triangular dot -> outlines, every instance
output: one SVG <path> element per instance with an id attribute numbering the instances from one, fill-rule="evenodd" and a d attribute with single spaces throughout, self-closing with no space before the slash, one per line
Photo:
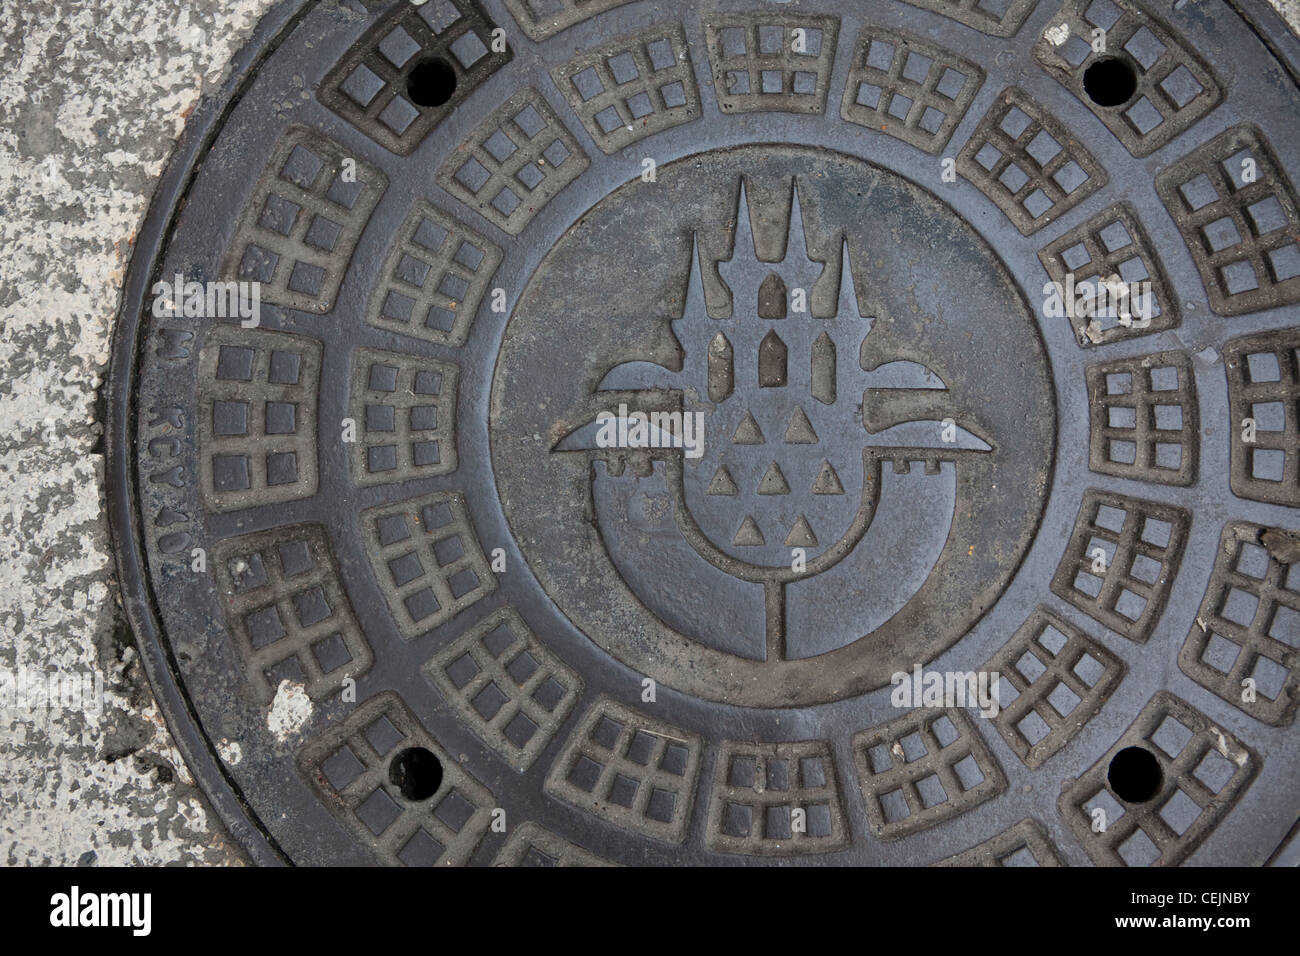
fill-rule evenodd
<path id="1" fill-rule="evenodd" d="M 785 495 L 790 493 L 790 488 L 778 464 L 774 460 L 769 466 L 759 484 L 758 493 L 762 495 Z"/>
<path id="2" fill-rule="evenodd" d="M 812 490 L 814 494 L 825 495 L 837 495 L 845 493 L 842 484 L 834 468 L 828 461 L 824 461 L 822 468 L 814 483 Z"/>
<path id="3" fill-rule="evenodd" d="M 743 521 L 733 540 L 733 545 L 740 546 L 765 546 L 765 540 L 760 529 L 752 516 L 747 516 Z"/>
<path id="4" fill-rule="evenodd" d="M 747 410 L 733 437 L 733 443 L 740 445 L 757 445 L 765 443 L 765 439 L 758 424 L 750 412 Z"/>
<path id="5" fill-rule="evenodd" d="M 800 406 L 796 407 L 784 435 L 784 442 L 794 444 L 812 444 L 818 442 L 818 437 L 810 421 Z"/>
<path id="6" fill-rule="evenodd" d="M 801 515 L 784 542 L 787 547 L 813 547 L 819 543 L 806 517 Z"/>
<path id="7" fill-rule="evenodd" d="M 720 465 L 708 488 L 706 494 L 713 495 L 733 496 L 738 494 L 739 489 L 729 472 L 725 466 Z"/>

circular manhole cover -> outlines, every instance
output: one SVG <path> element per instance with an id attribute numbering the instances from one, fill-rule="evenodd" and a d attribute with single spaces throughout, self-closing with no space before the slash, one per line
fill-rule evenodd
<path id="1" fill-rule="evenodd" d="M 533 0 L 281 4 L 240 57 L 223 98 L 197 113 L 141 235 L 130 273 L 111 386 L 111 483 L 126 603 L 160 702 L 202 787 L 256 860 L 306 863 L 749 862 L 1260 863 L 1277 851 L 1297 818 L 1294 712 L 1300 691 L 1300 425 L 1300 212 L 1295 191 L 1297 88 L 1286 45 L 1229 5 L 1067 1 L 759 4 Z"/>

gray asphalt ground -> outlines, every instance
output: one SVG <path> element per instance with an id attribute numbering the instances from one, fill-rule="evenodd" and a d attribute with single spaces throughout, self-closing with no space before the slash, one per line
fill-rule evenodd
<path id="1" fill-rule="evenodd" d="M 271 0 L 0 0 L 0 394 L 0 693 L 0 754 L 0 864 L 225 864 L 241 862 L 197 792 L 157 712 L 117 605 L 103 497 L 98 399 L 122 282 L 136 229 L 186 117 L 202 95 L 219 85 L 226 64 Z M 54 674 L 87 682 L 93 691 L 79 706 L 45 707 L 16 692 L 22 681 Z M 1300 0 L 1277 0 L 1293 24 L 1300 23 Z"/>

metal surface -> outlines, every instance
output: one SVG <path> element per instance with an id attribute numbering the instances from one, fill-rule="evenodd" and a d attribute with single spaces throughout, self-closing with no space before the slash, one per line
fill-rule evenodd
<path id="1" fill-rule="evenodd" d="M 1296 822 L 1294 708 L 1300 688 L 1297 385 L 1296 89 L 1278 25 L 1220 4 L 1044 3 L 702 3 L 338 2 L 280 5 L 241 58 L 223 99 L 197 112 L 136 247 L 114 359 L 109 437 L 112 507 L 126 602 L 155 691 L 196 777 L 255 860 L 299 863 L 987 863 L 1264 863 Z M 195 282 L 260 281 L 261 321 L 154 312 L 159 290 L 178 275 Z M 1147 323 L 1060 311 L 1044 284 L 1106 280 L 1149 281 L 1158 307 Z M 1001 709 L 900 705 L 891 676 L 998 672 Z M 632 412 L 654 414 L 688 448 L 607 447 Z M 1103 56 L 1133 85 L 1117 107 L 1093 102 Z M 1110 30 L 1108 53 L 1066 42 L 1095 25 Z"/>

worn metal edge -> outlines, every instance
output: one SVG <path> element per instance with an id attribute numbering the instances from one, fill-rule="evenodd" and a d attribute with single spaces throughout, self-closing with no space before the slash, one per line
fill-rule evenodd
<path id="1" fill-rule="evenodd" d="M 205 97 L 193 112 L 161 176 L 133 244 L 114 330 L 106 394 L 105 451 L 106 501 L 121 602 L 157 704 L 190 773 L 232 837 L 257 865 L 292 865 L 217 757 L 215 749 L 202 727 L 178 673 L 175 659 L 161 626 L 141 544 L 136 502 L 134 425 L 136 413 L 133 385 L 140 351 L 140 318 L 159 259 L 173 228 L 175 216 L 187 196 L 202 159 L 259 68 L 299 23 L 311 7 L 311 0 L 282 0 L 259 20 L 251 36 L 228 65 L 228 75 L 218 91 Z"/>
<path id="2" fill-rule="evenodd" d="M 1237 14 L 1276 59 L 1296 86 L 1300 88 L 1300 41 L 1291 25 L 1268 0 L 1224 0 L 1228 7 Z"/>

